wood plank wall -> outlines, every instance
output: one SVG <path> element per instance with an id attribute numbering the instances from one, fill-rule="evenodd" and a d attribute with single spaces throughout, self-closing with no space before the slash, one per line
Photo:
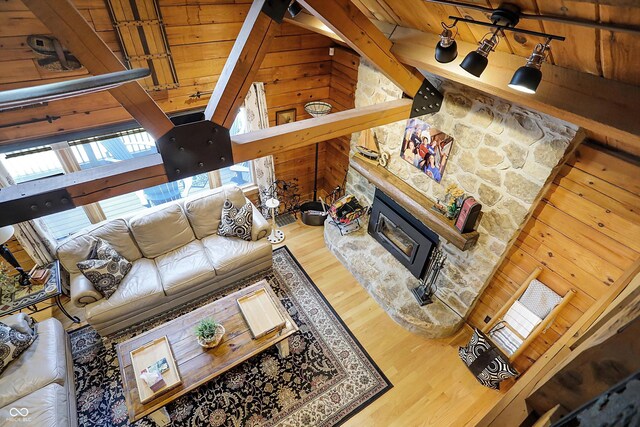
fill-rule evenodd
<path id="1" fill-rule="evenodd" d="M 270 126 L 276 126 L 276 112 L 296 109 L 296 121 L 304 120 L 312 117 L 303 109 L 306 103 L 312 101 L 321 101 L 330 102 L 330 85 L 332 63 L 328 48 L 333 44 L 330 39 L 324 37 L 325 45 L 321 47 L 309 49 L 303 56 L 300 51 L 283 51 L 277 60 L 269 53 L 256 80 L 264 81 Z M 314 179 L 315 151 L 314 147 L 303 147 L 274 155 L 274 163 L 276 178 L 288 181 L 297 180 L 302 201 L 312 198 Z M 324 162 L 325 144 L 319 144 L 319 168 Z M 318 185 L 320 185 L 321 172 L 319 169 L 318 178 Z M 294 27 L 287 26 L 293 30 L 298 30 Z M 300 62 L 295 65 L 294 61 Z"/>
<path id="2" fill-rule="evenodd" d="M 360 58 L 357 54 L 349 49 L 336 47 L 334 51 L 330 83 L 330 102 L 333 106 L 334 112 L 355 108 L 355 96 Z M 326 152 L 322 168 L 322 182 L 321 186 L 325 193 L 329 193 L 337 186 L 343 187 L 349 163 L 350 135 L 330 140 L 325 143 Z"/>
<path id="3" fill-rule="evenodd" d="M 543 269 L 539 279 L 561 295 L 573 287 L 578 293 L 550 329 L 536 340 L 515 363 L 518 369 L 525 370 L 598 299 L 616 279 L 640 257 L 640 166 L 621 159 L 593 146 L 583 145 L 576 152 L 575 158 L 563 167 L 546 196 L 540 203 L 515 244 L 479 300 L 469 318 L 469 324 L 478 327 L 484 326 L 485 316 L 493 316 L 515 290 L 537 266 Z"/>

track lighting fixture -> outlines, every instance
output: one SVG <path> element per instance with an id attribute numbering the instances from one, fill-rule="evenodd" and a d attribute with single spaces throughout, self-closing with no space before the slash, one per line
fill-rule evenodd
<path id="1" fill-rule="evenodd" d="M 435 50 L 435 58 L 438 62 L 443 63 L 448 63 L 456 59 L 457 55 L 457 44 L 455 40 L 454 41 L 455 36 L 451 30 L 454 26 L 449 27 L 443 22 L 442 24 L 443 30 L 440 36 L 440 40 L 437 44 Z M 457 34 L 457 27 L 456 29 L 456 36 Z"/>
<path id="2" fill-rule="evenodd" d="M 499 29 L 496 29 L 491 35 L 490 37 L 485 36 L 476 50 L 469 53 L 464 59 L 460 65 L 464 70 L 477 77 L 479 77 L 485 69 L 488 63 L 488 58 L 487 58 L 491 51 L 494 51 L 499 42 Z"/>
<path id="3" fill-rule="evenodd" d="M 537 37 L 544 37 L 546 40 L 544 44 L 538 44 L 528 59 L 526 64 L 518 69 L 509 83 L 509 87 L 527 93 L 534 94 L 542 78 L 541 66 L 549 52 L 549 43 L 553 40 L 563 41 L 566 37 L 528 30 L 515 28 L 519 21 L 522 14 L 518 6 L 510 3 L 504 3 L 495 9 L 491 9 L 490 22 L 484 22 L 461 17 L 449 16 L 453 20 L 453 24 L 449 25 L 442 23 L 443 30 L 435 49 L 435 59 L 441 63 L 447 63 L 453 61 L 457 56 L 457 47 L 452 29 L 460 22 L 492 28 L 492 32 L 485 35 L 478 45 L 477 50 L 468 53 L 460 65 L 464 70 L 477 77 L 481 76 L 488 64 L 488 55 L 494 51 L 505 31 L 515 32 Z"/>
<path id="4" fill-rule="evenodd" d="M 130 82 L 147 77 L 151 74 L 149 69 L 145 68 L 127 70 L 109 73 L 65 81 L 52 83 L 31 87 L 7 90 L 0 92 L 0 111 L 12 108 L 21 107 L 52 101 L 58 100 L 111 89 Z"/>
<path id="5" fill-rule="evenodd" d="M 519 91 L 531 94 L 535 93 L 537 88 L 541 81 L 542 77 L 541 67 L 548 54 L 550 49 L 549 44 L 551 40 L 549 39 L 543 44 L 537 44 L 532 53 L 527 60 L 526 64 L 518 69 L 514 74 L 508 86 Z"/>
<path id="6" fill-rule="evenodd" d="M 302 8 L 298 2 L 294 0 L 288 7 L 288 11 L 291 17 L 294 18 L 302 11 Z"/>

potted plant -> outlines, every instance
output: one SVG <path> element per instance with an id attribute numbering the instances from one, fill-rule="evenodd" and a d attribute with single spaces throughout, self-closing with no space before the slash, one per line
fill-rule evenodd
<path id="1" fill-rule="evenodd" d="M 205 318 L 198 323 L 194 331 L 199 345 L 205 348 L 213 348 L 219 344 L 225 332 L 224 326 L 218 322 L 210 318 Z"/>
<path id="2" fill-rule="evenodd" d="M 464 191 L 459 188 L 454 184 L 450 184 L 446 189 L 446 210 L 445 215 L 450 219 L 454 219 L 458 214 L 459 210 L 462 206 L 464 199 Z"/>

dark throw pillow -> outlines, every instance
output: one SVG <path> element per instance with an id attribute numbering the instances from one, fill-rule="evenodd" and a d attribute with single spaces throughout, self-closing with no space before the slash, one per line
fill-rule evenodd
<path id="1" fill-rule="evenodd" d="M 0 373 L 5 369 L 10 362 L 16 359 L 35 341 L 37 334 L 25 334 L 1 322 L 0 323 Z"/>
<path id="2" fill-rule="evenodd" d="M 251 241 L 252 219 L 252 207 L 251 203 L 247 203 L 239 209 L 228 199 L 226 199 L 223 206 L 221 220 L 218 229 L 218 234 L 222 236 L 231 237 L 238 237 L 248 241 Z"/>
<path id="3" fill-rule="evenodd" d="M 103 296 L 107 299 L 116 291 L 121 282 L 132 267 L 132 263 L 123 257 L 112 247 L 108 243 L 101 239 L 97 239 L 89 255 L 95 255 L 95 258 L 79 262 L 77 266 L 83 274 Z"/>
<path id="4" fill-rule="evenodd" d="M 459 348 L 459 356 L 481 384 L 487 387 L 498 390 L 500 382 L 508 378 L 515 377 L 520 374 L 510 365 L 508 358 L 480 331 L 474 328 L 474 333 L 467 346 Z"/>

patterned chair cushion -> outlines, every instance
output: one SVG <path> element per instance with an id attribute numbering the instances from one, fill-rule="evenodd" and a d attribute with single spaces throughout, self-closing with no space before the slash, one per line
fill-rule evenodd
<path id="1" fill-rule="evenodd" d="M 247 241 L 251 241 L 251 234 L 253 218 L 252 206 L 251 203 L 247 203 L 239 209 L 228 199 L 226 199 L 223 206 L 222 211 L 221 221 L 218 227 L 218 234 L 227 237 L 238 237 Z"/>
<path id="2" fill-rule="evenodd" d="M 0 373 L 5 369 L 10 362 L 16 359 L 34 342 L 37 337 L 37 333 L 27 334 L 21 332 L 1 322 L 0 323 Z"/>
<path id="3" fill-rule="evenodd" d="M 480 331 L 474 328 L 474 333 L 469 343 L 464 347 L 459 347 L 459 356 L 481 384 L 487 387 L 498 390 L 500 382 L 509 378 L 518 376 L 519 374 L 510 364 L 507 357 Z"/>
<path id="4" fill-rule="evenodd" d="M 529 285 L 523 294 L 519 299 L 519 301 L 540 319 L 544 319 L 563 298 L 544 284 L 535 278 Z"/>
<path id="5" fill-rule="evenodd" d="M 77 266 L 82 273 L 107 300 L 117 289 L 120 283 L 131 269 L 132 263 L 123 257 L 112 247 L 105 241 L 101 239 L 97 239 L 89 255 L 95 257 L 77 263 Z"/>
<path id="6" fill-rule="evenodd" d="M 542 320 L 532 312 L 528 308 L 518 301 L 514 301 L 514 303 L 504 316 L 502 321 L 497 323 L 488 334 L 492 341 L 508 354 L 511 355 L 522 345 L 523 341 L 520 337 L 528 337 L 535 328 Z M 506 324 L 515 330 L 517 334 L 512 331 Z"/>

